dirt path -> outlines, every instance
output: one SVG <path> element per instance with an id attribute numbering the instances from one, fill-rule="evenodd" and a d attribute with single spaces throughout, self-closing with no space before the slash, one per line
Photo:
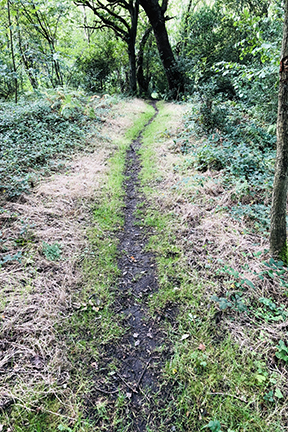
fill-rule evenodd
<path id="1" fill-rule="evenodd" d="M 158 110 L 154 102 L 155 114 L 131 144 L 127 152 L 125 172 L 125 221 L 118 248 L 119 255 L 118 266 L 121 271 L 114 306 L 114 313 L 121 317 L 127 330 L 123 338 L 116 344 L 110 345 L 106 348 L 102 358 L 100 368 L 102 372 L 95 380 L 96 393 L 90 400 L 90 404 L 93 405 L 93 398 L 101 394 L 109 395 L 110 404 L 114 404 L 120 393 L 124 394 L 127 398 L 126 417 L 123 421 L 125 430 L 144 432 L 149 424 L 155 431 L 157 426 L 157 414 L 154 408 L 161 409 L 165 396 L 165 390 L 161 389 L 159 380 L 164 361 L 167 357 L 169 349 L 156 321 L 149 314 L 147 298 L 158 289 L 154 256 L 150 253 L 145 251 L 148 237 L 137 215 L 137 207 L 144 203 L 139 178 L 141 167 L 138 151 L 141 147 L 143 130 L 150 125 L 158 114 Z M 117 359 L 118 370 L 115 374 L 113 385 L 103 387 L 103 377 L 109 370 L 109 366 Z M 119 429 L 115 427 L 115 431 Z"/>
<path id="2" fill-rule="evenodd" d="M 0 216 L 3 254 L 21 252 L 23 259 L 1 266 L 0 283 L 2 296 L 0 303 L 0 431 L 91 432 L 193 432 L 203 430 L 230 432 L 283 432 L 287 426 L 287 364 L 277 354 L 286 355 L 287 337 L 287 291 L 277 281 L 284 273 L 258 256 L 263 248 L 263 236 L 246 231 L 245 221 L 237 222 L 230 217 L 226 207 L 220 211 L 218 205 L 234 205 L 218 172 L 195 172 L 192 155 L 183 151 L 191 139 L 191 131 L 182 120 L 186 106 L 158 102 L 157 107 L 136 99 L 122 102 L 113 107 L 91 150 L 67 163 L 64 170 L 43 181 L 34 193 L 6 205 Z M 286 344 L 281 352 L 279 340 Z"/>

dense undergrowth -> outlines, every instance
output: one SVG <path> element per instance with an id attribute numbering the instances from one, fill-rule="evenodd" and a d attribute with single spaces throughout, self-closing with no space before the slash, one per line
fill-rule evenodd
<path id="1" fill-rule="evenodd" d="M 276 138 L 274 128 L 254 118 L 245 106 L 231 101 L 216 101 L 208 107 L 207 103 L 199 102 L 194 104 L 186 120 L 186 127 L 184 133 L 174 140 L 175 147 L 180 149 L 183 154 L 187 156 L 183 165 L 175 168 L 182 171 L 193 165 L 199 173 L 212 172 L 210 179 L 225 189 L 230 198 L 224 204 L 219 202 L 219 209 L 229 209 L 230 214 L 237 220 L 245 220 L 248 227 L 267 234 L 269 227 L 269 215 L 273 183 L 274 167 L 276 152 Z M 199 185 L 209 181 L 209 175 L 198 174 Z M 185 182 L 189 182 L 188 177 Z"/>
<path id="2" fill-rule="evenodd" d="M 64 167 L 66 157 L 77 150 L 90 150 L 88 145 L 90 133 L 97 133 L 102 116 L 107 110 L 108 106 L 101 101 L 91 99 L 80 92 L 60 89 L 48 91 L 36 100 L 22 100 L 18 104 L 6 102 L 0 103 L 0 188 L 1 198 L 14 199 L 22 193 L 27 192 L 36 185 L 39 174 L 50 174 Z"/>

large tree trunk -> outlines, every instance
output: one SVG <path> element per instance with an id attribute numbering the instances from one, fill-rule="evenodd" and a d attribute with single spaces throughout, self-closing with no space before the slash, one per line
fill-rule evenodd
<path id="1" fill-rule="evenodd" d="M 140 43 L 139 48 L 137 59 L 137 78 L 140 96 L 142 94 L 146 95 L 148 93 L 149 81 L 149 76 L 145 78 L 144 73 L 143 63 L 144 61 L 144 49 L 152 30 L 152 26 L 149 26 L 145 31 L 142 38 Z"/>
<path id="2" fill-rule="evenodd" d="M 280 258 L 286 260 L 287 246 L 286 219 L 287 190 L 288 174 L 288 0 L 285 0 L 285 15 L 283 29 L 283 34 L 280 69 L 280 78 L 278 102 L 277 137 L 277 152 L 275 173 L 271 213 L 270 248 L 270 252 L 274 258 Z"/>
<path id="3" fill-rule="evenodd" d="M 130 92 L 134 95 L 137 91 L 136 68 L 136 59 L 135 48 L 137 32 L 139 12 L 139 0 L 136 0 L 135 3 L 131 0 L 130 0 L 129 5 L 129 10 L 131 22 L 131 26 L 129 32 L 129 36 L 127 42 L 128 46 L 129 64 L 129 70 Z"/>
<path id="4" fill-rule="evenodd" d="M 130 91 L 132 95 L 136 94 L 137 90 L 136 70 L 136 64 L 135 45 L 135 41 L 129 41 L 128 44 L 129 67 L 129 85 Z"/>
<path id="5" fill-rule="evenodd" d="M 172 97 L 177 99 L 180 93 L 184 92 L 184 78 L 178 68 L 171 48 L 165 23 L 164 13 L 168 2 L 164 0 L 165 8 L 164 8 L 159 5 L 158 0 L 140 0 L 140 3 L 146 14 L 153 29 L 159 53 L 167 78 Z"/>

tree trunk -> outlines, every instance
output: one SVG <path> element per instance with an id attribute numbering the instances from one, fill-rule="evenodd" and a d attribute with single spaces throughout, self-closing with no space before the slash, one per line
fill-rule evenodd
<path id="1" fill-rule="evenodd" d="M 137 93 L 136 67 L 136 59 L 135 48 L 137 32 L 138 25 L 139 9 L 139 0 L 136 0 L 135 3 L 131 0 L 130 0 L 129 5 L 129 9 L 131 24 L 129 32 L 129 37 L 127 42 L 128 46 L 129 64 L 129 72 L 130 90 L 133 95 Z"/>
<path id="2" fill-rule="evenodd" d="M 129 66 L 129 85 L 130 91 L 132 95 L 136 94 L 137 90 L 136 70 L 136 64 L 135 45 L 135 41 L 132 40 L 128 41 L 128 46 Z"/>
<path id="3" fill-rule="evenodd" d="M 164 13 L 164 9 L 159 5 L 158 0 L 140 0 L 140 3 L 146 14 L 153 29 L 159 53 L 167 78 L 169 87 L 172 97 L 178 99 L 180 93 L 184 93 L 184 77 L 178 68 L 171 48 L 165 23 Z M 164 2 L 166 6 L 168 2 Z"/>
<path id="4" fill-rule="evenodd" d="M 283 29 L 283 34 L 281 54 L 280 71 L 280 77 L 278 101 L 277 136 L 277 152 L 273 192 L 271 214 L 270 245 L 270 252 L 275 259 L 280 258 L 287 261 L 287 244 L 286 221 L 287 188 L 288 176 L 288 0 L 285 0 L 285 13 Z"/>
<path id="5" fill-rule="evenodd" d="M 152 30 L 152 26 L 149 26 L 145 31 L 140 43 L 139 48 L 137 59 L 137 78 L 140 96 L 142 94 L 147 94 L 148 90 L 149 82 L 149 78 L 144 76 L 143 64 L 144 58 L 144 49 Z"/>
<path id="6" fill-rule="evenodd" d="M 38 83 L 32 71 L 33 67 L 33 61 L 29 61 L 29 60 L 26 55 L 23 47 L 20 27 L 19 18 L 19 10 L 17 16 L 18 37 L 18 41 L 19 49 L 23 63 L 29 79 L 31 85 L 34 91 L 38 88 Z"/>
<path id="7" fill-rule="evenodd" d="M 15 91 L 15 103 L 19 102 L 18 101 L 18 87 L 17 72 L 15 59 L 14 46 L 13 40 L 12 25 L 10 9 L 10 0 L 7 0 L 7 7 L 8 17 L 9 29 L 10 41 L 11 53 L 13 68 L 14 75 Z"/>

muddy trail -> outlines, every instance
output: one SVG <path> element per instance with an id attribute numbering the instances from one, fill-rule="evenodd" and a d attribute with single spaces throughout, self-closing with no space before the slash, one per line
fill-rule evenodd
<path id="1" fill-rule="evenodd" d="M 124 228 L 119 238 L 119 255 L 118 264 L 121 274 L 115 294 L 114 310 L 115 316 L 127 330 L 123 337 L 117 343 L 106 346 L 99 365 L 98 373 L 94 375 L 95 387 L 87 402 L 89 416 L 98 422 L 97 426 L 101 426 L 99 422 L 99 414 L 95 406 L 100 397 L 105 398 L 113 412 L 120 394 L 125 396 L 125 403 L 121 413 L 118 426 L 111 425 L 103 430 L 116 431 L 137 431 L 156 430 L 161 422 L 159 413 L 169 397 L 169 392 L 160 377 L 165 362 L 170 356 L 170 348 L 159 326 L 159 322 L 164 316 L 150 317 L 148 309 L 148 300 L 150 295 L 158 290 L 154 255 L 144 250 L 150 235 L 141 224 L 141 219 L 137 218 L 136 211 L 139 204 L 143 204 L 144 198 L 141 194 L 141 187 L 139 179 L 141 164 L 138 153 L 142 143 L 142 134 L 146 127 L 151 124 L 158 114 L 158 110 L 154 102 L 155 114 L 145 126 L 136 139 L 131 143 L 126 155 L 125 178 L 125 202 L 124 211 L 125 219 Z M 111 373 L 111 364 L 116 364 L 115 373 Z M 169 309 L 163 313 L 169 320 Z"/>

